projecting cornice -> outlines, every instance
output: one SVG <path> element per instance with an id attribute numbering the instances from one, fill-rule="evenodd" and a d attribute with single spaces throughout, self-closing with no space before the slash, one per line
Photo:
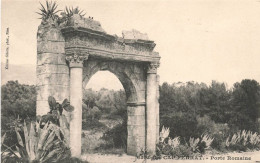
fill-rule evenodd
<path id="1" fill-rule="evenodd" d="M 90 57 L 99 58 L 130 61 L 137 62 L 159 62 L 160 58 L 159 53 L 153 51 L 156 44 L 151 40 L 149 40 L 147 34 L 143 34 L 135 30 L 123 32 L 123 37 L 119 37 L 115 35 L 110 35 L 105 32 L 101 27 L 100 23 L 92 19 L 80 17 L 79 14 L 71 17 L 67 24 L 61 26 L 61 31 L 65 39 L 65 53 L 70 56 L 76 50 L 80 50 L 84 56 L 84 54 L 89 54 Z"/>

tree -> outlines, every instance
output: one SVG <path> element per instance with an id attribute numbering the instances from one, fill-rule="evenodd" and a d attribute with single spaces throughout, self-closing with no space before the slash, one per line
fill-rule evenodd
<path id="1" fill-rule="evenodd" d="M 36 90 L 35 86 L 26 85 L 22 84 L 19 84 L 18 81 L 8 81 L 7 84 L 3 85 L 1 90 L 2 96 L 1 95 L 2 107 L 2 116 L 11 117 L 16 117 L 17 119 L 18 115 L 23 119 L 27 118 L 27 117 L 31 118 L 35 118 L 36 112 Z"/>
<path id="2" fill-rule="evenodd" d="M 210 116 L 212 120 L 213 120 L 218 123 L 227 123 L 229 118 L 229 112 L 231 107 L 230 103 L 232 92 L 225 87 L 227 86 L 223 83 L 221 83 L 214 81 L 212 81 L 211 85 L 208 87 L 203 88 L 198 92 L 199 100 L 201 105 L 199 110 L 199 114 L 202 116 L 206 114 Z"/>
<path id="3" fill-rule="evenodd" d="M 259 114 L 260 104 L 260 87 L 258 81 L 246 79 L 241 81 L 241 83 L 235 83 L 234 85 L 234 89 L 232 95 L 233 96 L 232 101 L 232 106 L 233 106 L 232 110 L 232 114 L 230 122 L 230 124 L 234 126 L 238 126 L 239 129 L 245 129 L 250 130 L 257 131 L 257 119 Z"/>
<path id="4" fill-rule="evenodd" d="M 16 141 L 16 136 L 14 130 L 14 126 L 18 124 L 20 120 L 21 121 L 22 121 L 26 119 L 35 119 L 36 117 L 36 90 L 35 86 L 26 85 L 22 84 L 19 84 L 18 81 L 9 81 L 4 85 L 2 85 L 1 90 L 2 95 L 1 98 L 1 135 L 5 134 L 3 133 L 7 133 L 7 135 L 6 144 L 10 146 L 14 144 Z M 16 119 L 19 117 L 19 120 Z"/>

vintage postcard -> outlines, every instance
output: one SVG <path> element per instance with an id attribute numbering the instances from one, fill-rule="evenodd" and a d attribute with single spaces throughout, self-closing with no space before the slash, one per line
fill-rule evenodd
<path id="1" fill-rule="evenodd" d="M 125 0 L 55 0 L 1 0 L 1 163 L 47 163 L 51 162 L 64 163 L 99 163 L 188 162 L 247 162 L 254 163 L 260 160 L 260 0 L 143 0 L 139 1 Z"/>

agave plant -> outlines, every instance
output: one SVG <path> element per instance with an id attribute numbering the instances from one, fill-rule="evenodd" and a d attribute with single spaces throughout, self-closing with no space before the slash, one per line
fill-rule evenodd
<path id="1" fill-rule="evenodd" d="M 249 133 L 248 135 L 249 131 L 248 132 L 245 130 L 244 129 L 241 133 L 242 141 L 242 143 L 245 147 L 248 143 Z"/>
<path id="2" fill-rule="evenodd" d="M 169 128 L 166 128 L 163 126 L 159 136 L 160 137 L 160 141 L 163 142 L 164 142 L 164 140 L 168 137 L 170 132 Z"/>
<path id="3" fill-rule="evenodd" d="M 17 152 L 13 151 L 10 147 L 6 149 L 7 153 L 5 154 L 2 153 L 1 158 L 2 162 L 24 162 L 26 163 L 39 162 L 43 163 L 48 162 L 56 162 L 64 160 L 71 156 L 69 148 L 63 140 L 63 136 L 60 130 L 59 126 L 55 125 L 51 123 L 46 123 L 42 129 L 37 121 L 34 125 L 34 123 L 30 123 L 30 127 L 28 131 L 26 123 L 24 121 L 23 130 L 23 135 L 16 128 L 16 135 L 19 144 L 15 145 Z M 5 135 L 1 139 L 3 146 Z"/>
<path id="4" fill-rule="evenodd" d="M 40 12 L 35 12 L 40 15 L 41 15 L 41 18 L 39 19 L 46 20 L 50 18 L 53 20 L 57 19 L 58 17 L 57 13 L 61 11 L 62 10 L 57 10 L 58 4 L 57 6 L 56 2 L 52 2 L 46 1 L 46 7 L 44 7 L 40 2 L 41 8 L 39 8 Z"/>
<path id="5" fill-rule="evenodd" d="M 70 17 L 74 15 L 75 14 L 77 14 L 83 17 L 84 17 L 86 13 L 83 14 L 84 10 L 79 9 L 79 7 L 73 8 L 74 7 L 69 7 L 69 9 L 66 5 L 65 11 L 66 17 Z"/>
<path id="6" fill-rule="evenodd" d="M 231 136 L 227 137 L 227 138 L 225 142 L 226 147 L 229 147 L 230 145 L 230 140 L 229 142 L 230 137 Z"/>
<path id="7" fill-rule="evenodd" d="M 200 139 L 198 138 L 196 139 L 192 137 L 189 139 L 189 145 L 194 153 L 198 148 L 198 145 L 200 141 Z"/>
<path id="8" fill-rule="evenodd" d="M 226 140 L 226 146 L 228 147 L 232 145 L 234 145 L 240 143 L 240 139 L 241 141 L 240 137 L 241 138 L 239 134 L 239 132 L 237 133 L 235 133 L 231 138 L 230 140 L 230 135 Z"/>
<path id="9" fill-rule="evenodd" d="M 254 135 L 251 131 L 248 131 L 249 143 L 253 145 L 253 146 L 258 145 L 260 144 L 260 135 L 258 135 L 255 131 Z"/>
<path id="10" fill-rule="evenodd" d="M 169 138 L 168 140 L 168 144 L 174 148 L 178 147 L 180 144 L 180 138 L 179 137 L 175 137 L 174 139 Z"/>
<path id="11" fill-rule="evenodd" d="M 202 138 L 201 142 L 205 142 L 206 146 L 206 149 L 208 149 L 212 143 L 214 139 L 215 138 L 210 137 L 208 134 L 204 134 L 200 136 L 202 137 Z"/>
<path id="12" fill-rule="evenodd" d="M 233 135 L 231 139 L 230 140 L 230 135 L 226 140 L 226 147 L 231 147 L 239 144 L 245 146 L 243 147 L 254 148 L 259 148 L 260 140 L 260 134 L 259 136 L 257 132 L 253 133 L 252 131 L 248 131 L 244 130 L 243 131 L 239 131 Z"/>

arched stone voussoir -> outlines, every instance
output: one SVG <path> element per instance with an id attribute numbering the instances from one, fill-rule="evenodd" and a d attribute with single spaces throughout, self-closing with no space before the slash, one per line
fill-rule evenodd
<path id="1" fill-rule="evenodd" d="M 99 71 L 103 71 L 105 70 L 109 71 L 115 75 L 119 80 L 123 86 L 125 90 L 128 103 L 129 102 L 144 102 L 145 98 L 145 93 L 144 95 L 143 91 L 145 88 L 145 81 L 143 81 L 143 73 L 133 74 L 136 66 L 134 63 L 126 63 L 111 61 L 102 61 L 93 59 L 89 59 L 91 60 L 87 60 L 84 64 L 83 71 L 83 87 L 84 89 L 87 85 L 92 76 Z"/>

